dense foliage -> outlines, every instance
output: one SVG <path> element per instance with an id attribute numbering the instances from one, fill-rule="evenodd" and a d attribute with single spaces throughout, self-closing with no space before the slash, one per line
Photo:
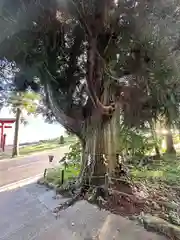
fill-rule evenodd
<path id="1" fill-rule="evenodd" d="M 80 141 L 78 141 L 75 143 L 70 145 L 69 151 L 66 156 L 68 160 L 70 160 L 72 163 L 79 164 L 81 163 L 82 153 L 82 147 Z"/>
<path id="2" fill-rule="evenodd" d="M 17 79 L 16 84 L 21 91 L 31 85 L 32 89 L 38 90 L 38 83 L 35 76 L 39 78 L 44 89 L 49 114 L 54 115 L 67 129 L 83 138 L 83 130 L 92 115 L 97 117 L 97 108 L 100 114 L 110 114 L 114 110 L 113 105 L 106 108 L 103 104 L 108 105 L 113 101 L 119 100 L 124 117 L 124 122 L 131 125 L 139 125 L 152 118 L 156 118 L 160 115 L 165 115 L 171 123 L 177 118 L 179 99 L 179 92 L 173 89 L 179 89 L 178 79 L 179 75 L 176 66 L 178 59 L 172 53 L 172 48 L 175 44 L 177 39 L 179 11 L 175 8 L 177 3 L 146 1 L 127 1 L 119 0 L 116 4 L 112 1 L 52 1 L 16 1 L 8 0 L 2 6 L 2 12 L 1 27 L 6 29 L 1 36 L 1 43 L 0 52 L 2 57 L 6 56 L 10 60 L 14 60 L 21 69 L 21 76 Z M 111 91 L 107 100 L 103 100 L 105 86 L 109 86 Z M 14 23 L 9 18 L 17 20 Z"/>

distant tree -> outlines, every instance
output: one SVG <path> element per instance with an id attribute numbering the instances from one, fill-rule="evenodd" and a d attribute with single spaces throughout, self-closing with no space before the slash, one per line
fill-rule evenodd
<path id="1" fill-rule="evenodd" d="M 27 120 L 24 118 L 24 114 L 29 115 L 31 114 L 36 115 L 41 114 L 45 116 L 42 106 L 44 106 L 42 100 L 43 92 L 39 88 L 37 84 L 38 78 L 33 76 L 34 88 L 30 87 L 29 86 L 28 91 L 24 92 L 24 87 L 28 85 L 28 77 L 32 78 L 31 75 L 25 77 L 24 73 L 20 71 L 20 70 L 16 65 L 16 63 L 12 61 L 8 61 L 7 59 L 2 59 L 0 62 L 0 78 L 1 82 L 0 89 L 0 107 L 7 107 L 11 109 L 9 110 L 16 115 L 15 131 L 14 138 L 14 145 L 12 155 L 13 157 L 19 155 L 19 145 L 18 140 L 20 123 L 27 124 Z M 18 81 L 20 82 L 18 89 L 14 83 Z M 37 92 L 38 89 L 38 94 Z"/>
<path id="2" fill-rule="evenodd" d="M 65 143 L 64 136 L 61 135 L 60 138 L 60 144 L 64 144 Z"/>
<path id="3" fill-rule="evenodd" d="M 179 115 L 174 119 L 178 119 L 178 120 L 173 122 L 172 118 L 171 120 L 171 114 L 173 113 L 166 111 L 166 113 L 164 117 L 159 120 L 161 120 L 160 123 L 161 128 L 164 128 L 166 131 L 165 135 L 166 147 L 166 153 L 169 154 L 175 154 L 176 152 L 174 145 L 172 130 L 172 128 L 174 128 L 178 126 Z M 177 108 L 179 108 L 178 104 L 177 103 Z M 171 111 L 173 110 L 172 108 Z M 178 114 L 178 109 L 177 112 Z M 173 115 L 174 117 L 174 114 Z M 172 124 L 173 123 L 175 124 Z"/>
<path id="4" fill-rule="evenodd" d="M 15 128 L 14 139 L 12 155 L 12 157 L 18 156 L 19 154 L 19 133 L 20 123 L 27 124 L 27 120 L 22 115 L 26 113 L 28 115 L 32 114 L 35 115 L 37 114 L 36 110 L 38 106 L 38 102 L 40 98 L 40 95 L 35 93 L 31 91 L 23 93 L 24 92 L 11 92 L 10 97 L 9 95 L 8 103 L 11 110 L 16 116 Z"/>

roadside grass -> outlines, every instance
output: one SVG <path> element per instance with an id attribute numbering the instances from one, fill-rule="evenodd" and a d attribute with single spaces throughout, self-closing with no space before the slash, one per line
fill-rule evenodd
<path id="1" fill-rule="evenodd" d="M 52 169 L 48 169 L 47 174 L 45 178 L 45 182 L 51 183 L 57 186 L 60 186 L 61 184 L 62 179 L 61 179 L 62 174 L 62 170 L 64 170 L 64 182 L 65 182 L 72 179 L 73 178 L 78 176 L 80 169 L 80 167 L 76 165 L 71 164 L 71 166 L 70 164 L 66 170 L 65 171 L 64 167 L 59 167 Z"/>
<path id="2" fill-rule="evenodd" d="M 161 160 L 155 160 L 151 163 L 150 164 L 145 166 L 146 167 L 138 167 L 135 165 L 131 167 L 130 173 L 133 180 L 133 181 L 138 182 L 145 182 L 151 184 L 149 185 L 154 184 L 160 185 L 165 184 L 172 186 L 172 185 L 176 185 L 176 186 L 180 184 L 180 155 L 176 157 L 173 155 L 164 155 Z M 52 183 L 56 185 L 60 185 L 61 181 L 61 173 L 64 168 L 63 166 L 52 169 L 49 169 L 45 180 L 49 183 Z M 80 166 L 72 164 L 70 164 L 68 168 L 65 170 L 64 175 L 64 179 L 65 181 L 69 180 L 74 177 L 78 176 L 80 170 Z"/>
<path id="3" fill-rule="evenodd" d="M 59 142 L 59 138 L 50 140 L 42 141 L 41 141 L 38 143 L 33 145 L 25 146 L 20 148 L 20 155 L 27 155 L 35 152 L 39 152 L 53 149 L 68 145 L 74 142 L 75 141 L 75 137 L 69 137 L 69 136 L 65 138 L 65 140 L 64 144 L 60 144 Z"/>
<path id="4" fill-rule="evenodd" d="M 140 167 L 134 166 L 132 167 L 131 172 L 132 178 L 136 181 L 146 181 L 154 183 L 165 183 L 169 185 L 176 185 L 180 184 L 180 155 L 176 157 L 177 156 L 171 155 L 164 155 L 161 160 L 155 160 L 151 163 L 150 164 L 145 166 L 146 167 Z"/>
<path id="5" fill-rule="evenodd" d="M 22 147 L 20 149 L 20 155 L 26 155 L 31 153 L 38 152 L 48 150 L 50 150 L 61 146 L 60 145 L 57 141 L 57 143 L 55 142 L 53 143 L 44 143 L 33 145 Z"/>

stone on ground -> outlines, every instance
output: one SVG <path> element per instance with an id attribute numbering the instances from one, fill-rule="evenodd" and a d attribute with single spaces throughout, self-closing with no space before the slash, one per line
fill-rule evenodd
<path id="1" fill-rule="evenodd" d="M 172 224 L 160 218 L 146 214 L 148 215 L 143 216 L 143 219 L 145 227 L 149 230 L 153 230 L 158 232 L 166 236 L 175 240 L 180 240 L 180 227 Z"/>

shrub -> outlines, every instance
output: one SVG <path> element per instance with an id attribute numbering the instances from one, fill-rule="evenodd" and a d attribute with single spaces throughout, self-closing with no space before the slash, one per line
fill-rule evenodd
<path id="1" fill-rule="evenodd" d="M 60 138 L 60 144 L 64 144 L 65 143 L 64 136 L 61 135 Z"/>
<path id="2" fill-rule="evenodd" d="M 81 159 L 81 154 L 82 150 L 80 141 L 75 142 L 77 143 L 71 144 L 69 149 L 70 149 L 69 153 L 67 153 L 67 158 L 73 162 L 75 164 L 79 164 Z"/>

